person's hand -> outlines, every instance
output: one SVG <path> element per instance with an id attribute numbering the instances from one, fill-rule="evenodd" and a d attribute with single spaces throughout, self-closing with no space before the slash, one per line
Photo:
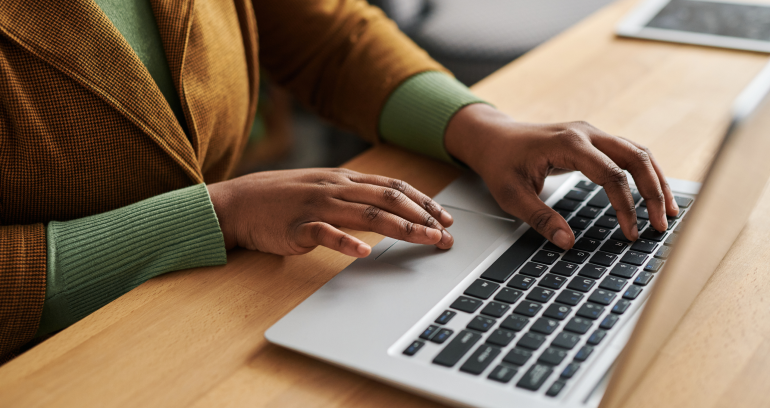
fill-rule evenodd
<path id="1" fill-rule="evenodd" d="M 609 135 L 584 122 L 552 124 L 535 124 L 519 123 L 488 105 L 474 104 L 461 109 L 450 121 L 445 134 L 445 145 L 449 153 L 475 170 L 486 182 L 493 196 L 505 211 L 523 220 L 551 242 L 564 249 L 571 248 L 575 240 L 571 228 L 562 217 L 538 198 L 547 175 L 562 171 L 578 170 L 595 183 L 604 187 L 612 205 L 616 210 L 619 223 L 626 237 L 634 242 L 638 237 L 635 208 L 628 182 L 623 170 L 628 170 L 634 179 L 640 193 L 646 201 L 652 226 L 659 231 L 665 231 L 667 227 L 666 215 L 675 216 L 679 211 L 663 173 L 648 149 L 629 140 Z"/>
<path id="2" fill-rule="evenodd" d="M 414 243 L 435 245 L 445 250 L 453 245 L 453 237 L 444 229 L 453 223 L 451 215 L 429 197 L 402 181 L 381 176 L 367 175 L 344 169 L 303 169 L 254 173 L 231 180 L 208 185 L 209 193 L 221 227 L 227 250 L 237 246 L 281 255 L 304 254 L 321 245 L 354 257 L 366 257 L 371 251 L 371 246 L 337 228 L 342 227 L 375 232 L 398 239 Z"/>

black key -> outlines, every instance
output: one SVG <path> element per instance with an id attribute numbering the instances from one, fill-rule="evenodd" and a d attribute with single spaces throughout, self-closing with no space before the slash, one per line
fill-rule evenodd
<path id="1" fill-rule="evenodd" d="M 547 365 L 537 364 L 532 365 L 518 382 L 516 386 L 533 391 L 537 391 L 545 382 L 554 370 Z"/>
<path id="2" fill-rule="evenodd" d="M 584 189 L 582 190 L 592 191 L 597 188 L 597 184 L 596 184 L 592 182 L 583 180 L 583 181 L 578 182 L 575 186 L 575 188 Z"/>
<path id="3" fill-rule="evenodd" d="M 647 205 L 646 200 L 643 200 L 639 205 L 642 207 L 647 207 Z"/>
<path id="4" fill-rule="evenodd" d="M 512 364 L 521 366 L 525 364 L 531 356 L 532 352 L 528 350 L 519 348 L 513 348 L 503 359 L 504 362 Z"/>
<path id="5" fill-rule="evenodd" d="M 607 332 L 603 330 L 599 329 L 596 329 L 587 340 L 587 344 L 590 345 L 594 346 L 599 344 L 603 339 L 606 336 Z"/>
<path id="6" fill-rule="evenodd" d="M 680 208 L 686 208 L 690 206 L 693 201 L 693 199 L 688 197 L 678 196 L 674 196 L 674 199 L 677 204 Z"/>
<path id="7" fill-rule="evenodd" d="M 500 327 L 518 332 L 525 326 L 529 323 L 529 319 L 514 314 L 509 316 L 504 319 L 500 326 Z"/>
<path id="8" fill-rule="evenodd" d="M 580 341 L 580 336 L 575 334 L 562 331 L 564 332 L 559 333 L 551 344 L 551 346 L 555 346 L 570 350 L 575 347 L 575 345 Z M 588 330 L 586 327 L 586 331 Z"/>
<path id="9" fill-rule="evenodd" d="M 630 251 L 629 251 L 621 258 L 620 262 L 621 262 L 633 265 L 640 266 L 644 263 L 647 257 L 646 254 Z"/>
<path id="10" fill-rule="evenodd" d="M 552 252 L 556 252 L 561 253 L 565 251 L 565 250 L 561 248 L 550 242 L 547 242 L 543 248 L 545 250 Z"/>
<path id="11" fill-rule="evenodd" d="M 583 232 L 582 230 L 578 230 L 573 228 L 571 228 L 571 232 L 572 231 L 574 236 L 576 239 L 580 237 L 581 233 Z"/>
<path id="12" fill-rule="evenodd" d="M 558 322 L 555 320 L 541 317 L 534 322 L 530 330 L 540 333 L 548 335 L 552 334 L 558 326 Z"/>
<path id="13" fill-rule="evenodd" d="M 514 309 L 514 313 L 517 313 L 525 316 L 532 317 L 536 315 L 542 307 L 539 303 L 525 301 L 521 303 Z"/>
<path id="14" fill-rule="evenodd" d="M 571 190 L 571 191 L 567 193 L 564 197 L 567 199 L 577 201 L 582 201 L 586 199 L 589 194 L 589 192 L 582 190 Z"/>
<path id="15" fill-rule="evenodd" d="M 480 278 L 491 280 L 500 283 L 504 282 L 547 240 L 534 230 L 530 228 L 485 271 Z"/>
<path id="16" fill-rule="evenodd" d="M 565 219 L 569 218 L 572 213 L 571 211 L 556 209 L 554 210 Z"/>
<path id="17" fill-rule="evenodd" d="M 620 299 L 615 305 L 612 309 L 611 312 L 617 314 L 622 314 L 630 307 L 631 303 L 629 300 L 624 299 Z"/>
<path id="18" fill-rule="evenodd" d="M 487 344 L 483 344 L 477 348 L 475 352 L 465 362 L 459 370 L 465 372 L 472 374 L 477 375 L 484 371 L 495 358 L 500 354 L 501 350 L 497 347 Z"/>
<path id="19" fill-rule="evenodd" d="M 615 209 L 612 207 L 611 207 L 605 211 L 604 215 L 607 216 L 612 217 L 616 217 L 617 214 Z"/>
<path id="20" fill-rule="evenodd" d="M 419 341 L 413 341 L 402 353 L 408 356 L 412 356 L 418 352 L 423 346 L 425 342 Z"/>
<path id="21" fill-rule="evenodd" d="M 584 263 L 589 257 L 590 253 L 583 251 L 579 251 L 574 249 L 570 249 L 563 257 L 562 260 L 573 263 L 580 264 Z"/>
<path id="22" fill-rule="evenodd" d="M 652 279 L 654 275 L 653 273 L 645 272 L 641 272 L 634 281 L 633 283 L 636 285 L 646 286 Z"/>
<path id="23" fill-rule="evenodd" d="M 656 248 L 657 244 L 655 241 L 648 240 L 644 239 L 639 239 L 631 245 L 631 250 L 645 253 L 650 254 L 654 252 Z"/>
<path id="24" fill-rule="evenodd" d="M 576 249 L 591 252 L 595 251 L 601 244 L 600 240 L 588 238 L 582 238 L 577 241 L 573 247 Z"/>
<path id="25" fill-rule="evenodd" d="M 578 270 L 579 266 L 571 263 L 560 261 L 555 264 L 551 269 L 551 272 L 559 275 L 566 276 L 570 276 Z"/>
<path id="26" fill-rule="evenodd" d="M 642 231 L 648 223 L 648 221 L 643 219 L 637 219 L 637 229 L 638 231 Z"/>
<path id="27" fill-rule="evenodd" d="M 473 346 L 477 342 L 481 339 L 482 335 L 468 330 L 463 330 L 433 359 L 433 363 L 436 364 L 451 367 L 455 365 Z"/>
<path id="28" fill-rule="evenodd" d="M 631 189 L 632 199 L 633 197 L 634 204 L 638 203 L 642 198 L 642 197 L 638 190 L 634 189 Z"/>
<path id="29" fill-rule="evenodd" d="M 618 224 L 618 221 L 616 217 L 605 216 L 601 216 L 595 223 L 595 226 L 602 227 L 609 229 L 615 228 Z"/>
<path id="30" fill-rule="evenodd" d="M 526 291 L 528 289 L 536 282 L 536 279 L 517 274 L 508 282 L 507 286 L 513 288 L 524 290 Z"/>
<path id="31" fill-rule="evenodd" d="M 501 286 L 499 285 L 488 281 L 477 279 L 473 284 L 469 286 L 464 293 L 465 295 L 472 296 L 483 299 L 487 299 Z"/>
<path id="32" fill-rule="evenodd" d="M 667 217 L 668 225 L 668 226 L 667 230 L 671 230 L 674 229 L 676 221 L 676 219 L 671 217 Z"/>
<path id="33" fill-rule="evenodd" d="M 647 220 L 649 219 L 649 215 L 648 210 L 646 207 L 637 207 L 636 209 L 637 219 L 642 219 Z"/>
<path id="34" fill-rule="evenodd" d="M 502 365 L 497 365 L 492 371 L 487 378 L 496 381 L 503 383 L 507 383 L 514 377 L 518 370 Z"/>
<path id="35" fill-rule="evenodd" d="M 540 334 L 530 332 L 526 332 L 523 336 L 517 343 L 517 347 L 522 347 L 533 350 L 537 350 L 545 341 L 545 337 Z"/>
<path id="36" fill-rule="evenodd" d="M 580 202 L 572 200 L 564 199 L 562 199 L 554 205 L 553 209 L 559 209 L 572 212 L 573 211 L 574 211 L 580 206 Z"/>
<path id="37" fill-rule="evenodd" d="M 492 333 L 487 340 L 487 344 L 488 343 L 494 344 L 503 347 L 507 346 L 515 337 L 515 333 L 508 330 L 500 329 L 496 329 Z"/>
<path id="38" fill-rule="evenodd" d="M 559 348 L 549 347 L 539 356 L 538 362 L 554 366 L 561 364 L 561 363 L 567 355 L 567 352 Z"/>
<path id="39" fill-rule="evenodd" d="M 561 380 L 557 380 L 550 386 L 545 395 L 551 397 L 556 397 L 566 385 L 566 383 L 565 382 Z"/>
<path id="40" fill-rule="evenodd" d="M 627 279 L 631 278 L 637 271 L 637 268 L 631 265 L 625 264 L 618 264 L 614 266 L 610 272 L 610 275 L 621 277 Z"/>
<path id="41" fill-rule="evenodd" d="M 422 332 L 419 337 L 426 340 L 430 340 L 433 335 L 438 331 L 439 327 L 439 326 L 435 325 L 431 325 Z"/>
<path id="42" fill-rule="evenodd" d="M 611 203 L 605 191 L 606 190 L 601 189 L 592 199 L 588 201 L 587 205 L 595 207 L 604 208 L 606 207 Z"/>
<path id="43" fill-rule="evenodd" d="M 522 294 L 521 291 L 509 288 L 504 288 L 493 298 L 498 301 L 509 303 L 515 303 L 519 299 Z"/>
<path id="44" fill-rule="evenodd" d="M 610 234 L 611 228 L 598 227 L 594 226 L 585 233 L 585 237 L 587 237 L 602 240 L 606 238 Z"/>
<path id="45" fill-rule="evenodd" d="M 594 286 L 595 282 L 593 279 L 591 279 L 580 277 L 574 277 L 568 286 L 569 289 L 576 290 L 582 292 L 587 292 Z"/>
<path id="46" fill-rule="evenodd" d="M 640 293 L 641 293 L 643 289 L 639 286 L 635 285 L 631 285 L 626 291 L 623 296 L 623 298 L 632 300 L 637 298 Z"/>
<path id="47" fill-rule="evenodd" d="M 482 309 L 480 313 L 488 316 L 497 317 L 502 317 L 506 313 L 507 313 L 510 307 L 509 305 L 504 303 L 492 301 L 486 304 L 486 306 Z"/>
<path id="48" fill-rule="evenodd" d="M 544 272 L 548 270 L 548 267 L 544 265 L 531 262 L 527 262 L 521 269 L 519 272 L 521 274 L 536 277 L 540 277 Z M 538 254 L 542 253 L 553 254 L 557 256 L 559 255 L 553 253 L 544 251 L 540 251 Z"/>
<path id="49" fill-rule="evenodd" d="M 577 311 L 576 315 L 594 320 L 596 320 L 603 312 L 605 308 L 601 306 L 591 303 L 587 303 L 582 305 L 580 309 Z"/>
<path id="50" fill-rule="evenodd" d="M 672 247 L 664 245 L 662 245 L 655 254 L 654 257 L 657 258 L 665 260 L 669 257 Z"/>
<path id="51" fill-rule="evenodd" d="M 483 302 L 477 299 L 470 298 L 470 297 L 461 296 L 451 304 L 449 307 L 455 309 L 469 313 L 473 313 L 480 307 Z"/>
<path id="52" fill-rule="evenodd" d="M 563 284 L 567 282 L 567 278 L 553 274 L 547 274 L 544 278 L 540 280 L 539 285 L 545 287 L 553 289 L 559 289 Z"/>
<path id="53" fill-rule="evenodd" d="M 543 316 L 550 317 L 555 319 L 562 320 L 571 312 L 571 308 L 567 306 L 556 304 L 555 303 L 548 306 L 548 308 L 544 311 Z"/>
<path id="54" fill-rule="evenodd" d="M 559 254 L 557 253 L 546 251 L 538 251 L 532 259 L 532 261 L 548 265 L 552 264 L 559 258 Z"/>
<path id="55" fill-rule="evenodd" d="M 596 289 L 591 295 L 588 299 L 589 301 L 606 306 L 607 306 L 615 299 L 616 295 L 615 293 L 601 289 Z"/>
<path id="56" fill-rule="evenodd" d="M 564 329 L 579 334 L 585 334 L 588 330 L 592 324 L 591 320 L 579 317 L 573 317 L 567 324 Z"/>
<path id="57" fill-rule="evenodd" d="M 447 310 L 441 314 L 434 322 L 440 324 L 445 324 L 449 322 L 456 314 L 456 312 L 455 312 Z"/>
<path id="58" fill-rule="evenodd" d="M 670 234 L 669 234 L 668 238 L 665 240 L 664 245 L 671 246 L 673 246 L 675 243 L 679 235 L 680 234 L 674 233 Z"/>
<path id="59" fill-rule="evenodd" d="M 576 354 L 574 358 L 575 361 L 579 361 L 581 362 L 586 360 L 591 354 L 593 350 L 593 347 L 589 346 L 583 346 Z"/>
<path id="60" fill-rule="evenodd" d="M 554 295 L 555 291 L 548 289 L 537 287 L 532 290 L 526 298 L 528 300 L 540 302 L 544 303 L 549 301 L 553 295 Z"/>
<path id="61" fill-rule="evenodd" d="M 575 362 L 568 364 L 564 369 L 561 374 L 561 377 L 564 378 L 568 379 L 573 377 L 580 367 L 580 363 L 573 363 Z"/>
<path id="62" fill-rule="evenodd" d="M 453 333 L 453 331 L 445 328 L 440 330 L 435 334 L 431 340 L 432 342 L 440 344 L 444 343 Z"/>
<path id="63" fill-rule="evenodd" d="M 610 314 L 605 317 L 600 325 L 600 328 L 606 330 L 612 329 L 616 323 L 619 319 L 618 315 Z"/>
<path id="64" fill-rule="evenodd" d="M 663 240 L 667 232 L 660 232 L 651 227 L 649 227 L 640 234 L 640 238 L 645 239 L 652 241 L 659 242 Z"/>
<path id="65" fill-rule="evenodd" d="M 618 227 L 613 233 L 611 237 L 612 240 L 629 243 L 631 242 L 624 234 L 622 230 Z"/>
<path id="66" fill-rule="evenodd" d="M 560 292 L 555 301 L 561 303 L 568 305 L 573 306 L 577 305 L 583 297 L 581 293 L 574 291 L 568 290 Z"/>
<path id="67" fill-rule="evenodd" d="M 490 329 L 495 325 L 496 321 L 495 319 L 488 318 L 481 316 L 475 316 L 468 324 L 465 328 L 471 329 L 478 330 L 476 331 L 486 332 Z"/>
<path id="68" fill-rule="evenodd" d="M 626 285 L 628 280 L 614 276 L 607 276 L 601 283 L 599 286 L 600 288 L 609 290 L 614 292 L 618 292 L 622 290 L 625 285 Z"/>
<path id="69" fill-rule="evenodd" d="M 588 264 L 582 268 L 578 276 L 586 277 L 594 279 L 598 279 L 608 270 L 604 267 Z"/>
<path id="70" fill-rule="evenodd" d="M 654 258 L 652 258 L 643 269 L 646 272 L 655 272 L 659 271 L 662 266 L 664 265 L 664 261 Z"/>
<path id="71" fill-rule="evenodd" d="M 617 255 L 611 254 L 604 252 L 599 251 L 593 255 L 589 262 L 595 264 L 605 266 L 609 266 L 613 264 L 617 258 Z"/>
<path id="72" fill-rule="evenodd" d="M 596 207 L 584 206 L 577 214 L 578 216 L 593 219 L 597 217 L 601 214 L 602 210 L 602 209 Z"/>
<path id="73" fill-rule="evenodd" d="M 614 240 L 609 240 L 602 245 L 601 250 L 602 251 L 614 254 L 620 254 L 628 247 L 628 243 Z"/>

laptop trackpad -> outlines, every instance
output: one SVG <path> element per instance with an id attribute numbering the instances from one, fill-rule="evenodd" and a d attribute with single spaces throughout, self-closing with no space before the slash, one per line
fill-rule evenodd
<path id="1" fill-rule="evenodd" d="M 468 211 L 452 208 L 451 212 L 454 218 L 454 224 L 448 229 L 453 235 L 455 242 L 452 248 L 448 250 L 440 250 L 434 246 L 414 244 L 403 241 L 398 241 L 376 257 L 376 261 L 390 264 L 414 271 L 442 271 L 448 275 L 460 274 L 484 252 L 501 237 L 513 233 L 522 222 L 508 221 Z"/>

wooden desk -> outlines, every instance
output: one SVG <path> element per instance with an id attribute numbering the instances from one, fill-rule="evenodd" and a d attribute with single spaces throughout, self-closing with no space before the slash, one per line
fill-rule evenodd
<path id="1" fill-rule="evenodd" d="M 244 406 L 377 406 L 429 406 L 438 404 L 266 343 L 264 331 L 353 260 L 321 248 L 306 255 L 286 258 L 243 251 L 231 252 L 227 266 L 183 271 L 153 279 L 0 369 L 0 406 L 154 406 L 163 407 Z M 726 123 L 731 101 L 767 61 L 767 55 L 614 38 L 612 28 L 636 1 L 628 0 L 614 4 L 475 86 L 476 92 L 519 120 L 544 122 L 584 119 L 609 132 L 632 138 L 651 147 L 670 177 L 700 180 Z M 673 407 L 770 406 L 770 395 L 764 389 L 770 381 L 770 245 L 770 194 L 766 194 L 737 242 L 664 349 L 663 357 L 655 362 L 628 403 L 629 407 L 669 406 Z M 402 178 L 429 194 L 435 194 L 458 174 L 450 167 L 383 145 L 366 152 L 345 166 L 357 170 Z M 372 245 L 382 237 L 371 233 L 355 234 Z"/>

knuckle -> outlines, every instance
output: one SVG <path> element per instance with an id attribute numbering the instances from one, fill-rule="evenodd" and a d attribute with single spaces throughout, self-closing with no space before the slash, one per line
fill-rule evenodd
<path id="1" fill-rule="evenodd" d="M 423 202 L 423 207 L 426 211 L 431 212 L 438 212 L 439 208 L 436 202 L 429 198 L 426 198 Z"/>
<path id="2" fill-rule="evenodd" d="M 312 238 L 312 241 L 317 243 L 322 242 L 323 239 L 326 232 L 326 231 L 322 224 L 318 223 L 314 223 L 311 227 L 310 233 Z"/>
<path id="3" fill-rule="evenodd" d="M 531 227 L 538 231 L 542 231 L 547 228 L 551 221 L 553 217 L 553 213 L 548 209 L 543 208 L 536 211 L 531 215 L 529 219 L 529 223 Z"/>
<path id="4" fill-rule="evenodd" d="M 371 222 L 377 219 L 381 213 L 381 209 L 375 206 L 369 206 L 365 208 L 363 212 L 363 216 L 366 221 Z"/>
<path id="5" fill-rule="evenodd" d="M 636 160 L 644 165 L 646 165 L 650 163 L 650 155 L 649 151 L 645 148 L 645 149 L 638 148 L 635 152 Z"/>
<path id="6" fill-rule="evenodd" d="M 348 244 L 349 238 L 347 235 L 343 234 L 336 240 L 336 248 L 339 249 L 343 248 Z"/>
<path id="7" fill-rule="evenodd" d="M 416 230 L 416 226 L 414 223 L 407 221 L 406 220 L 403 224 L 402 229 L 405 235 L 409 236 L 410 235 Z"/>
<path id="8" fill-rule="evenodd" d="M 571 122 L 571 125 L 575 126 L 580 127 L 592 128 L 593 127 L 589 122 L 582 120 L 577 120 L 579 121 L 575 121 Z"/>
<path id="9" fill-rule="evenodd" d="M 383 188 L 383 198 L 385 202 L 390 203 L 398 203 L 402 201 L 404 196 L 402 192 L 392 188 Z"/>
<path id="10" fill-rule="evenodd" d="M 627 185 L 628 181 L 624 172 L 624 171 L 615 165 L 611 165 L 607 167 L 605 177 L 606 183 L 623 186 Z"/>
<path id="11" fill-rule="evenodd" d="M 408 189 L 409 185 L 403 181 L 402 181 L 398 179 L 390 179 L 389 183 L 391 188 L 398 191 L 403 193 L 404 192 Z"/>
<path id="12" fill-rule="evenodd" d="M 425 225 L 429 227 L 437 228 L 438 227 L 438 223 L 434 217 L 427 213 L 425 213 L 423 217 L 424 217 L 423 225 Z"/>
<path id="13" fill-rule="evenodd" d="M 571 127 L 568 127 L 558 133 L 558 137 L 562 144 L 569 148 L 573 149 L 583 145 L 586 141 L 585 140 L 585 136 L 580 132 Z"/>

